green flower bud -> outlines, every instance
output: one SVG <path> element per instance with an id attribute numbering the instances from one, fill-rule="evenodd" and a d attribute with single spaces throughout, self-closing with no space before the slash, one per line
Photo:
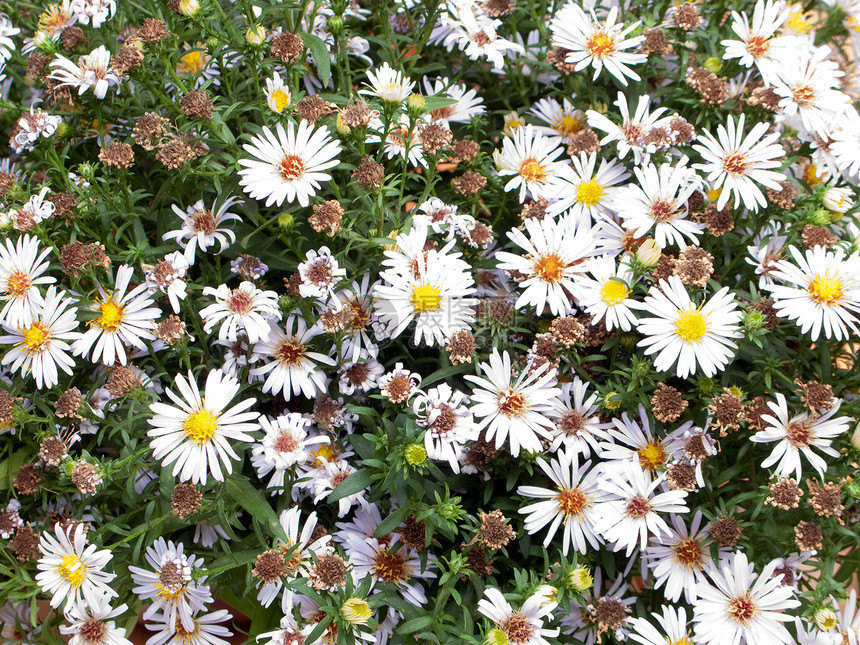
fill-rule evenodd
<path id="1" fill-rule="evenodd" d="M 705 60 L 703 67 L 709 71 L 715 74 L 719 73 L 722 68 L 722 62 L 720 58 L 714 57 L 710 57 Z"/>
<path id="2" fill-rule="evenodd" d="M 427 458 L 427 453 L 423 445 L 415 443 L 408 446 L 405 451 L 405 456 L 407 463 L 414 467 L 420 466 L 426 462 Z"/>

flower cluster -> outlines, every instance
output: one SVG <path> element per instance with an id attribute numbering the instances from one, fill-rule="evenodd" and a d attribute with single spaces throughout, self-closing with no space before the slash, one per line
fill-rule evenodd
<path id="1" fill-rule="evenodd" d="M 860 180 L 860 5 L 842 0 L 685 1 L 413 0 L 139 0 L 39 0 L 9 4 L 0 19 L 0 124 L 9 142 L 0 153 L 0 548 L 0 644 L 67 641 L 72 645 L 148 645 L 465 643 L 495 645 L 632 642 L 653 645 L 858 645 L 857 583 L 860 515 L 860 226 L 856 217 Z"/>

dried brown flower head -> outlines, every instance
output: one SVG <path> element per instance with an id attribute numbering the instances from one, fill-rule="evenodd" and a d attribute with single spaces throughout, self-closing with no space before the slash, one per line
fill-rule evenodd
<path id="1" fill-rule="evenodd" d="M 508 544 L 511 539 L 515 538 L 516 534 L 512 527 L 507 523 L 507 519 L 499 509 L 495 509 L 489 513 L 480 512 L 479 517 L 481 524 L 475 538 L 479 543 L 494 551 Z"/>
<path id="2" fill-rule="evenodd" d="M 726 516 L 722 516 L 713 522 L 709 531 L 710 535 L 722 546 L 729 547 L 734 547 L 742 533 L 742 529 L 734 519 Z"/>
<path id="3" fill-rule="evenodd" d="M 0 427 L 4 428 L 10 425 L 13 419 L 13 412 L 15 403 L 21 401 L 23 398 L 13 396 L 8 392 L 4 390 L 0 390 Z"/>
<path id="4" fill-rule="evenodd" d="M 460 162 L 467 163 L 473 160 L 481 149 L 478 143 L 474 141 L 466 139 L 454 140 L 450 148 L 452 157 L 455 162 Z"/>
<path id="5" fill-rule="evenodd" d="M 132 43 L 122 47 L 111 62 L 111 66 L 118 76 L 124 76 L 130 71 L 140 66 L 143 62 L 145 56 L 142 47 L 137 43 Z"/>
<path id="6" fill-rule="evenodd" d="M 13 487 L 22 495 L 29 495 L 34 493 L 39 489 L 42 478 L 41 472 L 37 465 L 32 463 L 26 463 L 21 466 L 16 474 L 13 478 Z"/>
<path id="7" fill-rule="evenodd" d="M 744 414 L 744 418 L 747 422 L 752 430 L 761 431 L 767 426 L 766 422 L 762 419 L 762 415 L 773 414 L 767 404 L 766 400 L 762 397 L 756 397 L 748 404 Z"/>
<path id="8" fill-rule="evenodd" d="M 813 413 L 826 411 L 832 408 L 836 402 L 831 386 L 814 381 L 803 382 L 799 379 L 795 379 L 794 383 L 798 386 L 798 391 L 801 395 L 801 399 L 806 407 Z"/>
<path id="9" fill-rule="evenodd" d="M 130 145 L 113 140 L 108 145 L 101 149 L 98 155 L 99 160 L 106 166 L 125 169 L 130 168 L 134 161 L 134 154 Z"/>
<path id="10" fill-rule="evenodd" d="M 801 521 L 795 528 L 795 543 L 799 551 L 813 551 L 821 548 L 823 540 L 823 532 L 821 527 L 815 524 L 809 522 Z"/>
<path id="11" fill-rule="evenodd" d="M 379 186 L 384 176 L 384 166 L 375 162 L 369 155 L 365 155 L 362 159 L 361 163 L 354 169 L 351 176 L 360 185 L 364 187 L 375 186 Z"/>
<path id="12" fill-rule="evenodd" d="M 146 18 L 137 32 L 134 38 L 141 41 L 152 43 L 161 41 L 167 33 L 167 27 L 166 23 L 160 20 L 152 18 Z"/>
<path id="13" fill-rule="evenodd" d="M 479 546 L 471 549 L 466 555 L 466 567 L 480 577 L 485 577 L 490 575 L 493 571 L 493 561 L 486 557 L 486 553 L 484 548 Z M 462 581 L 466 579 L 466 573 L 461 576 Z"/>
<path id="14" fill-rule="evenodd" d="M 549 330 L 553 335 L 556 342 L 564 347 L 568 349 L 573 347 L 578 343 L 583 341 L 586 333 L 585 326 L 574 316 L 556 317 L 550 325 Z"/>
<path id="15" fill-rule="evenodd" d="M 71 474 L 71 483 L 85 496 L 92 495 L 97 491 L 97 487 L 102 483 L 102 478 L 99 473 L 97 466 L 82 459 L 75 464 Z"/>
<path id="16" fill-rule="evenodd" d="M 695 246 L 691 246 L 680 253 L 673 270 L 674 274 L 678 276 L 684 284 L 704 287 L 710 278 L 714 270 L 713 263 L 713 256 L 705 250 Z"/>
<path id="17" fill-rule="evenodd" d="M 668 423 L 677 420 L 688 406 L 688 402 L 682 398 L 680 391 L 673 387 L 669 386 L 664 383 L 659 383 L 655 392 L 651 400 L 652 412 L 655 418 L 664 423 Z"/>
<path id="18" fill-rule="evenodd" d="M 695 470 L 695 466 L 691 464 L 683 462 L 677 462 L 668 466 L 666 474 L 666 480 L 670 488 L 674 490 L 678 490 L 691 491 L 696 489 L 697 485 Z"/>
<path id="19" fill-rule="evenodd" d="M 65 391 L 58 398 L 54 406 L 57 417 L 62 418 L 73 418 L 82 419 L 78 412 L 82 402 L 82 398 L 80 390 L 76 387 Z"/>
<path id="20" fill-rule="evenodd" d="M 44 80 L 46 68 L 52 60 L 50 56 L 37 50 L 30 54 L 26 74 L 35 80 Z"/>
<path id="21" fill-rule="evenodd" d="M 154 157 L 168 169 L 172 170 L 180 167 L 195 157 L 204 155 L 206 150 L 197 145 L 193 145 L 180 138 L 174 137 L 162 145 Z"/>
<path id="22" fill-rule="evenodd" d="M 212 100 L 209 94 L 202 90 L 193 90 L 180 98 L 178 103 L 184 115 L 190 118 L 202 119 L 203 120 L 210 119 L 212 115 L 213 105 Z"/>
<path id="23" fill-rule="evenodd" d="M 257 556 L 256 563 L 252 570 L 252 576 L 261 581 L 264 585 L 277 582 L 283 576 L 287 573 L 287 564 L 284 557 L 284 553 L 279 549 L 270 549 Z"/>
<path id="24" fill-rule="evenodd" d="M 63 48 L 68 51 L 72 50 L 80 44 L 87 42 L 86 36 L 83 30 L 74 24 L 63 29 L 60 36 L 60 42 Z"/>
<path id="25" fill-rule="evenodd" d="M 800 499 L 804 492 L 800 489 L 796 480 L 791 478 L 786 478 L 781 475 L 777 475 L 776 481 L 771 484 L 769 495 L 764 502 L 782 510 L 788 510 L 792 508 L 798 508 Z"/>
<path id="26" fill-rule="evenodd" d="M 672 24 L 679 29 L 686 31 L 692 31 L 696 29 L 702 24 L 702 20 L 698 13 L 697 6 L 689 1 L 679 5 L 672 14 Z"/>
<path id="27" fill-rule="evenodd" d="M 171 315 L 164 320 L 158 323 L 154 332 L 157 338 L 162 341 L 171 346 L 181 339 L 185 334 L 186 324 L 177 316 Z"/>
<path id="28" fill-rule="evenodd" d="M 661 27 L 654 27 L 645 30 L 644 34 L 645 38 L 640 47 L 639 52 L 645 54 L 656 53 L 662 56 L 667 56 L 673 52 L 673 47 L 668 41 L 665 33 Z"/>
<path id="29" fill-rule="evenodd" d="M 600 139 L 596 132 L 590 128 L 584 128 L 571 135 L 568 143 L 567 152 L 569 156 L 577 156 L 583 153 L 588 154 L 597 153 L 600 149 Z"/>
<path id="30" fill-rule="evenodd" d="M 805 246 L 811 249 L 817 246 L 822 246 L 826 248 L 832 248 L 839 239 L 827 227 L 823 226 L 810 225 L 804 226 L 801 234 L 801 238 Z"/>
<path id="31" fill-rule="evenodd" d="M 728 82 L 707 69 L 699 67 L 693 69 L 688 72 L 685 80 L 688 85 L 701 96 L 704 103 L 710 105 L 721 103 L 729 96 L 729 89 Z"/>
<path id="32" fill-rule="evenodd" d="M 450 144 L 453 139 L 452 131 L 440 123 L 433 123 L 429 124 L 420 124 L 418 128 L 417 136 L 425 152 L 432 155 Z"/>
<path id="33" fill-rule="evenodd" d="M 276 58 L 287 64 L 298 62 L 302 57 L 304 50 L 304 42 L 300 35 L 285 32 L 275 36 L 272 40 L 270 46 L 270 50 L 272 57 Z"/>
<path id="34" fill-rule="evenodd" d="M 809 489 L 809 493 L 808 502 L 818 516 L 823 517 L 830 517 L 835 516 L 840 524 L 844 524 L 843 514 L 845 509 L 842 503 L 842 487 L 845 480 L 841 480 L 834 482 L 824 482 L 820 485 L 813 480 L 808 479 L 806 483 Z"/>
<path id="35" fill-rule="evenodd" d="M 138 144 L 146 150 L 152 150 L 160 145 L 162 140 L 169 131 L 170 123 L 167 119 L 153 112 L 149 112 L 139 118 L 133 129 L 133 137 Z"/>
<path id="36" fill-rule="evenodd" d="M 182 519 L 195 512 L 200 508 L 202 499 L 202 493 L 192 484 L 177 483 L 174 488 L 171 498 L 171 512 L 173 516 Z"/>
<path id="37" fill-rule="evenodd" d="M 338 201 L 333 199 L 320 204 L 313 205 L 313 213 L 308 220 L 315 232 L 321 232 L 328 229 L 328 236 L 331 237 L 341 230 L 341 221 L 345 211 Z"/>
<path id="38" fill-rule="evenodd" d="M 740 397 L 735 394 L 728 388 L 724 388 L 723 393 L 713 399 L 712 403 L 706 407 L 714 416 L 710 423 L 710 427 L 719 429 L 721 438 L 727 436 L 727 430 L 737 430 L 744 419 L 745 409 Z"/>
<path id="39" fill-rule="evenodd" d="M 782 97 L 777 94 L 772 87 L 766 87 L 760 86 L 753 89 L 746 99 L 746 103 L 751 106 L 759 106 L 767 110 L 774 112 L 779 111 L 779 103 Z"/>
<path id="40" fill-rule="evenodd" d="M 709 233 L 715 237 L 720 237 L 734 229 L 735 224 L 734 219 L 731 213 L 732 202 L 730 199 L 722 210 L 718 209 L 714 203 L 707 206 L 704 212 L 706 227 Z"/>
<path id="41" fill-rule="evenodd" d="M 39 537 L 29 525 L 18 527 L 10 541 L 9 545 L 19 562 L 25 562 L 36 559 L 40 556 L 39 541 Z"/>
<path id="42" fill-rule="evenodd" d="M 99 266 L 106 269 L 110 266 L 111 262 L 105 253 L 105 247 L 99 243 L 83 244 L 79 242 L 73 242 L 65 245 L 61 248 L 60 261 L 61 270 L 68 276 L 76 278 L 89 267 Z"/>
<path id="43" fill-rule="evenodd" d="M 327 394 L 322 394 L 316 398 L 313 410 L 313 421 L 323 429 L 329 431 L 333 430 L 340 427 L 344 424 L 344 417 L 343 404 L 339 401 L 334 399 Z"/>
<path id="44" fill-rule="evenodd" d="M 312 567 L 308 580 L 313 588 L 319 591 L 326 590 L 331 591 L 335 591 L 345 586 L 346 582 L 346 575 L 350 568 L 347 562 L 337 554 L 331 553 L 325 553 L 318 556 L 316 563 Z"/>
<path id="45" fill-rule="evenodd" d="M 296 107 L 296 112 L 300 118 L 310 123 L 314 123 L 319 119 L 330 114 L 335 110 L 334 106 L 317 95 L 309 95 L 302 98 Z"/>
<path id="46" fill-rule="evenodd" d="M 357 102 L 350 105 L 341 112 L 340 118 L 342 123 L 351 128 L 366 126 L 372 118 L 373 113 L 363 99 L 358 99 Z"/>
<path id="47" fill-rule="evenodd" d="M 789 210 L 794 206 L 794 202 L 797 192 L 794 186 L 788 181 L 779 182 L 781 189 L 777 191 L 771 188 L 767 188 L 767 197 L 770 202 L 785 210 Z"/>
<path id="48" fill-rule="evenodd" d="M 44 468 L 57 467 L 65 458 L 68 453 L 68 449 L 63 439 L 59 436 L 50 436 L 45 438 L 40 442 L 39 455 L 39 463 Z"/>
<path id="49" fill-rule="evenodd" d="M 483 8 L 489 16 L 496 18 L 508 15 L 513 13 L 516 7 L 516 0 L 484 0 L 482 3 Z"/>
<path id="50" fill-rule="evenodd" d="M 106 388 L 114 398 L 122 397 L 141 386 L 141 381 L 137 372 L 130 367 L 118 365 L 114 367 L 110 374 L 106 383 Z"/>
<path id="51" fill-rule="evenodd" d="M 560 73 L 567 75 L 574 74 L 576 65 L 577 64 L 565 62 L 566 57 L 571 51 L 560 47 L 555 47 L 547 53 L 546 59 L 549 64 L 554 66 Z"/>
<path id="52" fill-rule="evenodd" d="M 449 359 L 453 365 L 472 362 L 472 356 L 475 350 L 475 340 L 471 332 L 465 329 L 453 331 L 447 342 L 446 349 L 449 353 Z"/>
<path id="53" fill-rule="evenodd" d="M 484 176 L 477 172 L 473 171 L 467 171 L 459 178 L 452 180 L 452 189 L 459 194 L 466 195 L 475 195 L 479 194 L 486 184 L 487 180 Z"/>

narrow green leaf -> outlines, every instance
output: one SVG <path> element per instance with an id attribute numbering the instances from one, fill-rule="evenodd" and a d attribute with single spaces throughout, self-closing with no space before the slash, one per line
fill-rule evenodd
<path id="1" fill-rule="evenodd" d="M 233 475 L 225 481 L 227 490 L 232 499 L 237 502 L 256 520 L 265 523 L 275 535 L 283 541 L 287 543 L 287 537 L 274 511 L 267 501 L 263 493 L 254 487 L 246 477 L 239 475 Z"/>
<path id="2" fill-rule="evenodd" d="M 361 469 L 350 475 L 333 490 L 326 499 L 330 502 L 335 502 L 361 491 L 368 487 L 372 482 L 372 476 L 370 470 L 366 469 Z"/>
<path id="3" fill-rule="evenodd" d="M 328 85 L 331 75 L 331 68 L 328 47 L 322 39 L 312 34 L 301 34 L 305 43 L 311 51 L 315 63 L 319 72 L 323 87 Z"/>
<path id="4" fill-rule="evenodd" d="M 395 529 L 405 520 L 409 513 L 406 509 L 396 509 L 389 514 L 379 525 L 374 533 L 374 537 L 381 537 L 391 532 Z"/>
<path id="5" fill-rule="evenodd" d="M 399 625 L 397 629 L 398 633 L 405 635 L 415 633 L 431 626 L 433 622 L 433 616 L 424 615 L 426 616 L 420 616 L 404 622 Z"/>

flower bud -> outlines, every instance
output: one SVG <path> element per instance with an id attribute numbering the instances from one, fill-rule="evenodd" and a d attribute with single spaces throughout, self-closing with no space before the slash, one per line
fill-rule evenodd
<path id="1" fill-rule="evenodd" d="M 720 72 L 722 68 L 722 62 L 720 58 L 714 57 L 710 57 L 705 60 L 703 67 L 709 71 L 715 74 Z"/>
<path id="2" fill-rule="evenodd" d="M 372 615 L 372 611 L 369 605 L 364 599 L 353 597 L 345 601 L 341 608 L 341 612 L 345 620 L 354 625 L 366 625 Z"/>
<path id="3" fill-rule="evenodd" d="M 816 225 L 821 226 L 825 226 L 831 223 L 832 219 L 831 214 L 828 210 L 824 209 L 819 209 L 812 214 L 809 218 L 810 223 Z"/>
<path id="4" fill-rule="evenodd" d="M 179 5 L 179 13 L 185 16 L 192 16 L 198 13 L 200 8 L 199 0 L 180 0 Z"/>
<path id="5" fill-rule="evenodd" d="M 427 452 L 423 445 L 415 443 L 408 446 L 405 451 L 405 457 L 408 464 L 414 467 L 420 466 L 425 463 L 427 459 Z"/>
<path id="6" fill-rule="evenodd" d="M 336 128 L 338 132 L 342 136 L 346 136 L 351 132 L 351 128 L 343 122 L 342 112 L 338 112 L 336 120 Z"/>
<path id="7" fill-rule="evenodd" d="M 584 566 L 579 566 L 568 573 L 567 578 L 568 585 L 574 590 L 579 592 L 583 592 L 591 588 L 594 582 L 593 577 L 589 569 Z"/>
<path id="8" fill-rule="evenodd" d="M 829 631 L 838 626 L 838 618 L 835 612 L 831 608 L 824 607 L 816 612 L 814 619 L 817 626 L 823 631 Z"/>
<path id="9" fill-rule="evenodd" d="M 856 450 L 860 451 L 860 424 L 859 422 L 853 433 L 851 439 L 851 444 Z"/>
<path id="10" fill-rule="evenodd" d="M 613 391 L 606 394 L 603 398 L 602 404 L 605 409 L 614 410 L 619 408 L 623 402 L 618 392 Z"/>
<path id="11" fill-rule="evenodd" d="M 641 265 L 647 268 L 652 268 L 657 265 L 662 254 L 661 249 L 654 240 L 649 238 L 640 246 L 636 253 L 636 258 Z"/>
<path id="12" fill-rule="evenodd" d="M 525 121 L 523 117 L 519 115 L 514 111 L 513 111 L 504 115 L 504 124 L 503 131 L 505 135 L 510 137 L 517 128 L 525 126 Z"/>
<path id="13" fill-rule="evenodd" d="M 265 41 L 266 35 L 266 29 L 261 25 L 257 25 L 255 26 L 249 26 L 245 33 L 245 39 L 248 44 L 254 46 L 259 45 Z"/>
<path id="14" fill-rule="evenodd" d="M 407 108 L 410 114 L 416 117 L 422 114 L 426 106 L 426 101 L 424 97 L 416 93 L 412 93 L 407 100 Z"/>
<path id="15" fill-rule="evenodd" d="M 832 187 L 827 189 L 823 196 L 823 201 L 824 205 L 828 210 L 840 213 L 846 213 L 853 205 L 853 201 L 851 198 L 851 193 L 847 188 Z"/>
<path id="16" fill-rule="evenodd" d="M 281 213 L 278 217 L 278 225 L 283 231 L 287 232 L 293 229 L 294 222 L 294 218 L 292 214 L 288 213 Z"/>
<path id="17" fill-rule="evenodd" d="M 329 31 L 333 36 L 337 37 L 343 32 L 344 26 L 344 20 L 342 16 L 335 15 L 330 17 L 327 22 L 327 24 Z"/>

